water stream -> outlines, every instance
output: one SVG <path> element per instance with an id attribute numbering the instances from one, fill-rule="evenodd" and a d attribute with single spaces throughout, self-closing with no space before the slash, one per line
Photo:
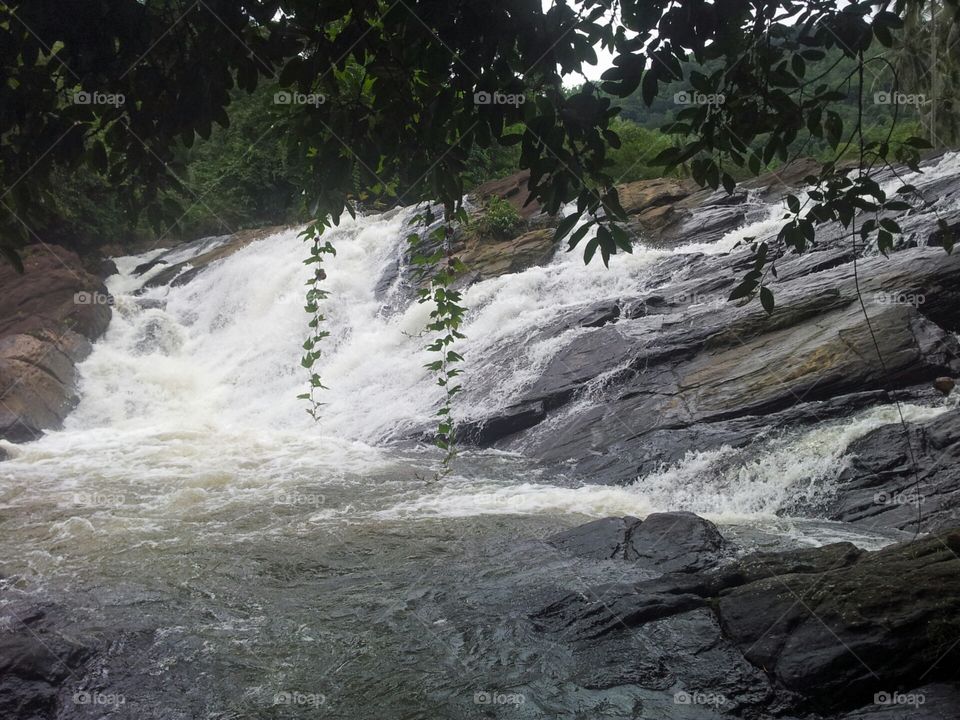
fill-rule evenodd
<path id="1" fill-rule="evenodd" d="M 315 426 L 296 397 L 306 387 L 299 361 L 306 320 L 302 307 L 305 245 L 292 230 L 252 244 L 215 264 L 185 285 L 137 291 L 160 268 L 137 278 L 132 269 L 159 253 L 116 259 L 120 272 L 107 282 L 116 302 L 111 326 L 81 367 L 80 404 L 62 429 L 25 446 L 2 445 L 13 457 L 0 465 L 0 572 L 7 595 L 54 607 L 64 627 L 78 638 L 103 644 L 96 664 L 68 683 L 65 718 L 325 718 L 626 717 L 640 699 L 654 718 L 696 717 L 663 695 L 637 689 L 591 690 L 577 682 L 579 670 L 569 651 L 536 635 L 525 615 L 562 591 L 637 574 L 615 563 L 580 562 L 561 555 L 539 539 L 594 517 L 685 509 L 705 515 L 746 548 L 791 546 L 845 539 L 876 548 L 896 537 L 778 513 L 799 498 L 810 503 L 828 495 L 852 441 L 898 417 L 890 406 L 786 436 L 771 437 L 747 458 L 728 448 L 690 453 L 682 462 L 618 486 L 588 485 L 511 452 L 465 451 L 448 477 L 434 481 L 437 453 L 410 441 L 432 426 L 440 394 L 425 365 L 423 328 L 430 308 L 405 299 L 399 286 L 378 293 L 378 284 L 402 248 L 412 210 L 348 220 L 331 233 L 339 254 L 328 265 L 330 297 L 323 419 Z M 611 264 L 584 267 L 578 253 L 560 254 L 548 265 L 475 284 L 467 291 L 466 392 L 457 413 L 478 418 L 509 402 L 582 327 L 546 338 L 536 331 L 565 310 L 642 288 L 653 267 L 672 254 L 727 251 L 738 240 L 772 227 L 777 209 L 761 207 L 746 226 L 708 247 L 695 244 L 670 251 L 641 248 Z M 69 702 L 79 692 L 124 698 L 122 703 Z M 906 406 L 907 419 L 927 419 L 946 408 Z M 180 249 L 180 260 L 202 247 Z"/>

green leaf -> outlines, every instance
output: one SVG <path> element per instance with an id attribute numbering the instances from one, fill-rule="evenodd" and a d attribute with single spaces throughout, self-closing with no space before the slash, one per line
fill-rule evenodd
<path id="1" fill-rule="evenodd" d="M 760 288 L 760 294 L 759 294 L 761 305 L 768 314 L 772 314 L 775 305 L 774 296 L 768 287 L 764 286 Z"/>
<path id="2" fill-rule="evenodd" d="M 600 241 L 597 237 L 593 237 L 587 244 L 584 251 L 584 263 L 589 265 L 596 251 L 600 245 Z"/>

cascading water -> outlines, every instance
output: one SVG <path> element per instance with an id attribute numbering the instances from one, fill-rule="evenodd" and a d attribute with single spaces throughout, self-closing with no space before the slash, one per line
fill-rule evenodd
<path id="1" fill-rule="evenodd" d="M 474 717 L 474 692 L 518 689 L 537 702 L 515 707 L 515 717 L 557 717 L 586 699 L 622 702 L 538 679 L 544 666 L 568 678 L 572 659 L 537 641 L 523 622 L 509 624 L 516 590 L 536 595 L 571 574 L 581 581 L 604 581 L 605 564 L 575 568 L 532 539 L 591 517 L 683 509 L 703 514 L 760 545 L 769 541 L 817 543 L 848 536 L 867 547 L 889 542 L 889 537 L 777 516 L 799 498 L 811 502 L 829 491 L 852 441 L 899 419 L 895 407 L 877 407 L 856 417 L 765 440 L 760 449 L 691 451 L 683 461 L 620 486 L 587 485 L 527 461 L 522 455 L 495 451 L 465 451 L 443 480 L 430 479 L 438 453 L 415 442 L 433 427 L 441 393 L 425 364 L 429 307 L 412 301 L 400 282 L 382 287 L 403 247 L 413 209 L 345 221 L 329 235 L 339 254 L 328 262 L 327 338 L 320 370 L 327 385 L 320 424 L 313 424 L 299 399 L 307 380 L 299 361 L 307 324 L 301 300 L 308 271 L 304 244 L 293 229 L 250 244 L 181 284 L 140 289 L 162 266 L 138 277 L 132 270 L 160 253 L 116 259 L 119 273 L 107 282 L 116 302 L 111 326 L 81 367 L 80 403 L 61 429 L 25 446 L 3 445 L 12 458 L 0 465 L 0 512 L 6 589 L 58 606 L 82 636 L 108 637 L 113 644 L 96 669 L 72 685 L 122 692 L 130 718 L 300 717 L 320 707 L 327 717 Z M 456 409 L 464 420 L 488 416 L 533 382 L 555 353 L 587 329 L 575 325 L 555 335 L 538 331 L 564 312 L 654 286 L 658 264 L 679 254 L 727 252 L 744 238 L 768 234 L 777 227 L 781 208 L 760 205 L 741 228 L 712 244 L 692 243 L 670 251 L 640 247 L 603 268 L 598 262 L 584 267 L 579 253 L 561 253 L 547 265 L 477 283 L 466 291 L 465 391 Z M 907 420 L 927 420 L 947 408 L 907 406 Z M 210 248 L 210 242 L 180 249 L 165 259 L 176 263 Z M 69 717 L 95 717 L 102 708 L 74 706 Z M 954 173 L 954 157 L 944 161 L 941 173 Z"/>

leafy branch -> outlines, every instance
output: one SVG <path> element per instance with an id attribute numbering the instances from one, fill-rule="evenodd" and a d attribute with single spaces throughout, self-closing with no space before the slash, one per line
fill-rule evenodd
<path id="1" fill-rule="evenodd" d="M 412 261 L 420 287 L 417 294 L 418 303 L 434 302 L 435 308 L 431 311 L 427 331 L 438 334 L 426 349 L 437 357 L 424 366 L 436 375 L 437 384 L 444 389 L 443 405 L 436 412 L 438 420 L 434 444 L 445 452 L 442 468 L 449 470 L 450 463 L 456 455 L 456 429 L 451 415 L 453 400 L 463 387 L 455 379 L 463 373 L 457 366 L 464 358 L 452 348 L 456 341 L 466 338 L 460 331 L 466 310 L 462 305 L 462 293 L 453 287 L 456 280 L 467 268 L 452 250 L 453 222 L 465 223 L 468 217 L 462 206 L 456 212 L 446 213 L 443 221 L 429 230 L 436 220 L 430 208 L 411 219 L 411 224 L 423 226 L 426 233 L 414 232 L 407 237 L 413 251 Z"/>
<path id="2" fill-rule="evenodd" d="M 313 240 L 309 257 L 302 262 L 307 265 L 314 265 L 313 273 L 306 284 L 309 288 L 306 293 L 304 310 L 312 316 L 309 322 L 310 335 L 303 343 L 304 354 L 301 359 L 301 365 L 310 372 L 309 392 L 298 395 L 298 399 L 308 400 L 310 406 L 307 411 L 314 421 L 319 421 L 319 409 L 321 405 L 316 395 L 317 391 L 327 389 L 320 376 L 313 368 L 322 353 L 319 348 L 322 340 L 329 336 L 329 331 L 324 330 L 322 325 L 326 319 L 319 304 L 329 296 L 329 292 L 322 288 L 322 284 L 326 279 L 326 272 L 323 266 L 324 258 L 329 255 L 336 256 L 336 250 L 329 240 L 322 240 L 323 224 L 316 222 L 311 224 L 300 234 L 306 240 Z"/>

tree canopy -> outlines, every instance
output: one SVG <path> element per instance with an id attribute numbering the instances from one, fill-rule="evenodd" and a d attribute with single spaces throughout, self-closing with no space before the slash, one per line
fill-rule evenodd
<path id="1" fill-rule="evenodd" d="M 10 258 L 17 243 L 30 237 L 55 167 L 90 166 L 121 192 L 132 211 L 145 206 L 152 217 L 176 220 L 184 211 L 161 190 L 182 183 L 178 149 L 231 122 L 231 104 L 236 88 L 252 93 L 265 79 L 278 84 L 277 104 L 291 150 L 308 159 L 304 181 L 314 215 L 334 224 L 359 201 L 373 197 L 396 204 L 435 199 L 452 211 L 460 205 L 470 153 L 492 147 L 519 145 L 519 166 L 531 170 L 530 192 L 550 213 L 573 201 L 600 226 L 586 253 L 599 251 L 604 260 L 631 242 L 615 222 L 621 215 L 608 156 L 622 142 L 615 130 L 619 99 L 638 92 L 646 106 L 656 102 L 660 91 L 683 84 L 696 100 L 675 112 L 671 129 L 678 141 L 655 160 L 665 168 L 685 163 L 700 183 L 731 188 L 739 171 L 757 174 L 774 158 L 787 159 L 801 133 L 825 140 L 837 152 L 860 146 L 865 178 L 848 185 L 829 161 L 823 165 L 823 202 L 799 215 L 783 239 L 800 250 L 811 236 L 811 223 L 843 217 L 849 202 L 880 204 L 869 171 L 893 159 L 912 164 L 924 142 L 867 141 L 863 76 L 878 75 L 892 63 L 869 55 L 872 46 L 895 46 L 905 18 L 932 12 L 948 27 L 956 20 L 954 0 L 944 7 L 919 0 L 840 2 L 832 0 L 553 0 L 515 0 L 453 4 L 424 0 L 361 0 L 321 2 L 302 0 L 99 0 L 83 2 L 34 0 L 0 4 L 0 58 L 7 78 L 0 88 L 3 243 Z M 598 47 L 612 53 L 615 65 L 601 79 L 568 92 L 563 83 L 596 61 Z M 854 63 L 843 77 L 809 70 L 828 55 Z M 836 109 L 853 82 L 859 88 L 860 112 L 846 121 Z M 573 219 L 561 224 L 559 237 L 572 231 Z M 587 233 L 583 225 L 571 239 L 579 242 Z"/>

